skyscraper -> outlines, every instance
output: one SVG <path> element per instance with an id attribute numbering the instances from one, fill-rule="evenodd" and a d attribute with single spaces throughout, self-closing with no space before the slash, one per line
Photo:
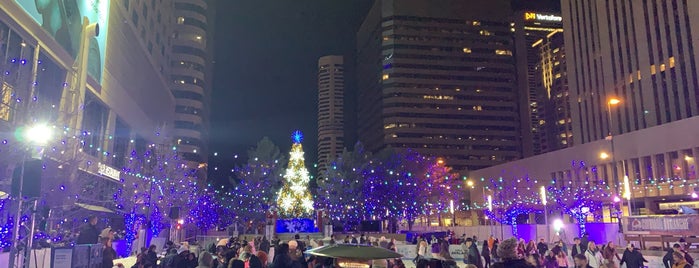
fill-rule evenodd
<path id="1" fill-rule="evenodd" d="M 473 1 L 377 0 L 363 22 L 357 35 L 358 108 L 359 139 L 369 151 L 377 151 L 388 146 L 396 148 L 412 148 L 426 155 L 443 157 L 447 164 L 458 170 L 477 169 L 520 158 L 518 113 L 515 86 L 515 61 L 513 57 L 514 46 L 509 19 L 511 15 L 509 1 Z"/>
<path id="2" fill-rule="evenodd" d="M 522 153 L 525 157 L 545 152 L 550 147 L 546 143 L 547 135 L 546 128 L 548 123 L 544 114 L 546 109 L 543 96 L 547 93 L 543 86 L 540 66 L 541 60 L 540 48 L 534 45 L 539 44 L 551 34 L 562 31 L 562 17 L 556 14 L 525 11 L 515 13 L 513 26 L 516 48 L 515 55 L 517 63 L 517 83 L 519 99 L 519 106 Z"/>
<path id="3" fill-rule="evenodd" d="M 321 176 L 332 160 L 341 154 L 344 148 L 344 79 L 344 65 L 342 56 L 331 55 L 322 57 L 318 60 L 318 165 Z"/>
<path id="4" fill-rule="evenodd" d="M 540 119 L 538 136 L 535 136 L 538 142 L 537 153 L 544 153 L 573 146 L 572 123 L 570 104 L 570 93 L 568 88 L 565 50 L 562 31 L 556 31 L 550 33 L 545 37 L 534 43 L 533 46 L 539 53 L 539 61 L 536 65 L 536 73 L 537 87 L 544 90 L 536 97 L 539 104 L 539 115 Z"/>
<path id="5" fill-rule="evenodd" d="M 699 22 L 693 14 L 699 13 L 699 1 L 683 0 L 637 0 L 599 1 L 572 0 L 562 2 L 567 58 L 568 77 L 571 91 L 573 130 L 575 144 L 587 143 L 602 139 L 611 133 L 618 134 L 652 127 L 699 115 L 699 71 L 697 67 L 698 51 L 693 42 L 699 34 Z M 621 101 L 616 105 L 607 105 L 612 97 Z"/>
<path id="6" fill-rule="evenodd" d="M 172 92 L 176 99 L 175 118 L 175 139 L 180 149 L 183 158 L 189 162 L 190 168 L 205 167 L 207 159 L 206 149 L 207 145 L 208 127 L 209 102 L 212 82 L 211 77 L 213 46 L 212 38 L 213 32 L 213 16 L 212 1 L 202 0 L 174 0 L 174 6 L 175 16 L 174 20 L 175 25 L 172 35 L 172 56 L 171 67 Z"/>

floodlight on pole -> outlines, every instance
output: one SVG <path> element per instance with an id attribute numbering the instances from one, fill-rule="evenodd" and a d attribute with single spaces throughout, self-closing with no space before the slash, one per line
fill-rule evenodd
<path id="1" fill-rule="evenodd" d="M 545 186 L 541 186 L 540 191 L 541 201 L 544 206 L 548 205 L 547 204 L 547 197 L 546 190 Z"/>
<path id="2" fill-rule="evenodd" d="M 53 129 L 45 124 L 40 124 L 27 128 L 24 133 L 24 137 L 26 141 L 32 144 L 37 145 L 46 145 L 51 139 L 53 135 Z"/>

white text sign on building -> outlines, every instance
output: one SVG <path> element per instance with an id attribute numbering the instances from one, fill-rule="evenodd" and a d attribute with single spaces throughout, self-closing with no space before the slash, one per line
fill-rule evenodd
<path id="1" fill-rule="evenodd" d="M 562 17 L 560 16 L 548 14 L 542 14 L 530 12 L 526 12 L 524 16 L 526 21 L 536 20 L 537 21 L 562 22 Z"/>
<path id="2" fill-rule="evenodd" d="M 120 180 L 120 176 L 121 172 L 118 170 L 107 165 L 102 163 L 98 163 L 98 174 L 102 175 L 115 180 L 118 181 Z"/>

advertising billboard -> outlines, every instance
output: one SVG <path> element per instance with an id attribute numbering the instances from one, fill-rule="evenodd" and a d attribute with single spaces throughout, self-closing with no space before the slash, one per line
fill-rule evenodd
<path id="1" fill-rule="evenodd" d="M 99 23 L 99 35 L 91 39 L 90 43 L 87 69 L 89 74 L 96 80 L 101 83 L 102 74 L 104 67 L 105 54 L 107 41 L 109 6 L 109 0 L 15 0 L 18 4 L 75 59 L 79 51 L 83 17 L 87 17 L 90 23 Z"/>

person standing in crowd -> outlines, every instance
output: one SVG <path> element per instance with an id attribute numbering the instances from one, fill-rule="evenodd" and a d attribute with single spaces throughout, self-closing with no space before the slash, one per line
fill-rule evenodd
<path id="1" fill-rule="evenodd" d="M 644 266 L 643 262 L 648 262 L 642 255 L 640 251 L 636 248 L 635 248 L 633 244 L 629 243 L 626 249 L 623 254 L 619 265 L 622 266 L 625 262 L 627 268 L 643 268 Z"/>
<path id="2" fill-rule="evenodd" d="M 577 237 L 575 237 L 574 240 L 574 244 L 571 249 L 571 256 L 576 256 L 579 254 L 583 254 L 586 252 L 583 250 L 583 246 L 581 244 L 581 239 Z"/>
<path id="3" fill-rule="evenodd" d="M 673 255 L 673 263 L 672 268 L 690 268 L 693 266 L 692 265 L 688 263 L 685 257 L 682 253 L 678 252 L 673 252 L 672 257 Z"/>
<path id="4" fill-rule="evenodd" d="M 207 251 L 203 251 L 200 255 L 198 261 L 198 266 L 197 264 L 196 268 L 212 268 L 212 266 L 214 262 L 212 255 Z"/>
<path id="5" fill-rule="evenodd" d="M 526 255 L 526 247 L 524 239 L 521 239 L 520 237 L 520 239 L 517 246 L 517 253 L 520 258 L 524 258 Z"/>
<path id="6" fill-rule="evenodd" d="M 590 267 L 595 268 L 599 268 L 602 264 L 602 256 L 596 245 L 594 241 L 589 241 L 587 247 L 586 251 L 584 254 L 587 260 L 587 263 Z"/>
<path id="7" fill-rule="evenodd" d="M 479 268 L 483 267 L 482 261 L 475 242 L 474 242 L 472 238 L 467 238 L 463 246 L 465 256 L 464 259 L 464 263 L 468 264 L 472 264 Z"/>
<path id="8" fill-rule="evenodd" d="M 603 260 L 603 264 L 608 268 L 614 268 L 619 267 L 616 265 L 615 258 L 617 262 L 622 260 L 621 259 L 616 251 L 616 247 L 611 241 L 607 243 L 607 245 L 603 248 L 602 252 Z"/>
<path id="9" fill-rule="evenodd" d="M 544 268 L 558 268 L 558 264 L 557 259 L 553 251 L 554 250 L 548 250 L 544 258 L 543 265 Z"/>
<path id="10" fill-rule="evenodd" d="M 490 249 L 488 246 L 488 240 L 484 240 L 483 242 L 483 246 L 481 252 L 481 254 L 484 260 L 483 267 L 485 268 L 489 268 L 491 264 L 491 258 Z"/>
<path id="11" fill-rule="evenodd" d="M 537 245 L 537 250 L 540 256 L 545 256 L 547 251 L 548 251 L 548 246 L 546 243 L 544 238 L 541 238 L 538 244 Z"/>
<path id="12" fill-rule="evenodd" d="M 586 232 L 582 234 L 581 241 L 582 253 L 584 253 L 586 251 L 590 241 L 589 240 L 589 236 L 587 232 Z"/>
<path id="13" fill-rule="evenodd" d="M 532 255 L 537 254 L 538 251 L 536 243 L 534 240 L 530 240 L 525 249 L 525 255 L 528 256 Z"/>
<path id="14" fill-rule="evenodd" d="M 93 216 L 89 216 L 87 223 L 81 227 L 80 232 L 77 239 L 76 244 L 94 244 L 98 243 L 98 238 L 100 233 L 96 226 L 98 221 L 97 216 L 91 215 Z"/>
<path id="15" fill-rule="evenodd" d="M 156 245 L 152 244 L 151 244 L 145 256 L 145 263 L 144 267 L 147 268 L 153 268 L 157 267 L 157 263 L 158 259 L 156 251 L 157 247 Z"/>
<path id="16" fill-rule="evenodd" d="M 575 268 L 591 268 L 585 255 L 581 254 L 577 254 L 579 255 L 574 256 L 574 260 Z"/>
<path id="17" fill-rule="evenodd" d="M 563 249 L 559 247 L 554 247 L 553 251 L 556 258 L 557 263 L 559 268 L 567 268 L 569 265 L 568 261 L 568 257 Z"/>
<path id="18" fill-rule="evenodd" d="M 534 268 L 536 267 L 528 263 L 522 258 L 519 257 L 517 253 L 517 246 L 518 244 L 516 239 L 512 238 L 501 241 L 503 242 L 499 244 L 497 251 L 497 255 L 503 260 L 492 265 L 493 268 Z"/>
<path id="19" fill-rule="evenodd" d="M 102 268 L 111 268 L 115 265 L 113 260 L 117 259 L 117 255 L 116 251 L 112 248 L 112 240 L 114 235 L 110 228 L 106 231 L 106 235 L 102 235 L 101 241 L 104 246 L 102 260 Z"/>
<path id="20" fill-rule="evenodd" d="M 262 236 L 258 249 L 265 252 L 269 252 L 270 247 L 270 243 L 267 239 L 266 236 Z"/>
<path id="21" fill-rule="evenodd" d="M 500 243 L 499 239 L 494 239 L 491 250 L 491 263 L 498 262 L 500 259 L 498 254 L 498 250 L 499 244 Z"/>

